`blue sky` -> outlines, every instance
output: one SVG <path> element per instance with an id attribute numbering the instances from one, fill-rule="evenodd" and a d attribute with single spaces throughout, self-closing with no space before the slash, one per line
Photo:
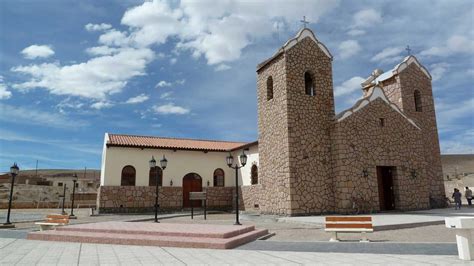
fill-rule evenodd
<path id="1" fill-rule="evenodd" d="M 349 107 L 361 96 L 360 84 L 376 67 L 388 71 L 407 55 L 406 44 L 433 76 L 433 85 L 442 153 L 474 153 L 474 56 L 474 1 L 281 1 L 156 1 L 152 2 L 130 1 L 5 0 L 0 2 L 0 171 L 6 171 L 15 160 L 22 169 L 34 168 L 37 159 L 41 168 L 99 168 L 104 132 L 227 140 L 252 141 L 257 138 L 256 85 L 256 65 L 271 55 L 300 29 L 303 15 L 310 21 L 309 26 L 334 55 L 333 72 L 337 112 Z"/>

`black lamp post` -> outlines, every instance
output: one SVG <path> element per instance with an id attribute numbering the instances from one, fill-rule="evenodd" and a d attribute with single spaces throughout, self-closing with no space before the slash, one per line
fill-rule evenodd
<path id="1" fill-rule="evenodd" d="M 149 165 L 151 169 L 155 169 L 156 175 L 156 185 L 155 204 L 155 223 L 159 223 L 158 218 L 158 212 L 159 204 L 158 206 L 159 190 L 159 175 L 158 170 L 156 165 L 156 161 L 154 158 L 154 156 L 151 157 L 153 158 L 149 161 Z M 163 154 L 163 159 L 160 160 L 160 164 L 163 171 L 164 171 L 167 166 L 167 160 Z"/>
<path id="2" fill-rule="evenodd" d="M 233 162 L 233 157 L 229 152 L 229 156 L 226 157 L 226 161 L 228 166 L 233 169 L 235 169 L 235 183 L 236 201 L 236 205 L 235 209 L 236 215 L 236 220 L 234 224 L 235 225 L 241 225 L 239 221 L 239 200 L 238 181 L 238 169 L 239 169 L 245 166 L 247 161 L 247 155 L 242 150 L 242 154 L 238 157 L 240 157 L 241 166 L 238 166 L 238 162 L 236 162 L 235 166 L 232 166 Z"/>
<path id="3" fill-rule="evenodd" d="M 14 165 L 10 167 L 10 173 L 12 177 L 10 192 L 8 209 L 6 223 L 5 221 L 4 225 L 12 225 L 12 223 L 10 221 L 10 216 L 11 208 L 13 197 L 13 190 L 15 177 L 17 176 L 19 172 L 19 168 L 15 162 Z"/>
<path id="4" fill-rule="evenodd" d="M 74 173 L 73 178 L 73 189 L 72 198 L 71 213 L 69 217 L 70 219 L 74 219 L 78 218 L 74 215 L 73 211 L 74 209 L 75 193 L 75 189 L 77 181 L 77 177 L 78 178 L 76 173 Z"/>
<path id="5" fill-rule="evenodd" d="M 62 201 L 62 215 L 66 215 L 67 214 L 64 209 L 65 207 L 65 202 L 66 192 L 66 188 L 67 186 L 65 182 L 64 185 L 63 193 L 62 198 L 63 196 Z"/>

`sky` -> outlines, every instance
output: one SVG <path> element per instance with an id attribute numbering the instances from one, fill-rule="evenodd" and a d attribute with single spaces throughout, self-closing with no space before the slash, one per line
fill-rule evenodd
<path id="1" fill-rule="evenodd" d="M 0 4 L 0 172 L 7 171 L 13 162 L 17 162 L 21 169 L 33 169 L 38 159 L 40 168 L 99 168 L 105 132 L 114 133 L 241 141 L 257 140 L 256 65 L 272 55 L 301 29 L 303 15 L 318 39 L 325 44 L 333 55 L 333 77 L 336 113 L 351 107 L 362 94 L 360 84 L 376 67 L 388 71 L 407 56 L 406 45 L 431 74 L 442 154 L 474 153 L 474 1 L 348 1 L 303 0 L 287 1 L 208 1 L 182 1 L 82 0 L 2 0 Z"/>

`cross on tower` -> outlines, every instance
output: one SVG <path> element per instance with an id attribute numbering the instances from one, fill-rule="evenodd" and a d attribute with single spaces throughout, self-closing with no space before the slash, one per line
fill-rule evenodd
<path id="1" fill-rule="evenodd" d="M 303 23 L 305 29 L 307 26 L 307 24 L 310 22 L 307 21 L 305 16 L 303 16 L 303 20 L 299 21 Z"/>
<path id="2" fill-rule="evenodd" d="M 407 45 L 405 50 L 407 51 L 408 55 L 411 55 L 411 50 L 409 46 L 410 45 Z"/>

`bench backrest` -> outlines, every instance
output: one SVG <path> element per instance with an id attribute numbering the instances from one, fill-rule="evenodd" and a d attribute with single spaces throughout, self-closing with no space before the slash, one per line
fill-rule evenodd
<path id="1" fill-rule="evenodd" d="M 64 224 L 68 224 L 69 222 L 69 216 L 67 215 L 53 214 L 49 214 L 51 215 L 47 215 L 46 220 L 46 222 L 55 223 Z"/>
<path id="2" fill-rule="evenodd" d="M 326 228 L 337 229 L 373 229 L 372 221 L 372 217 L 368 216 L 328 216 L 330 217 L 326 217 Z"/>

